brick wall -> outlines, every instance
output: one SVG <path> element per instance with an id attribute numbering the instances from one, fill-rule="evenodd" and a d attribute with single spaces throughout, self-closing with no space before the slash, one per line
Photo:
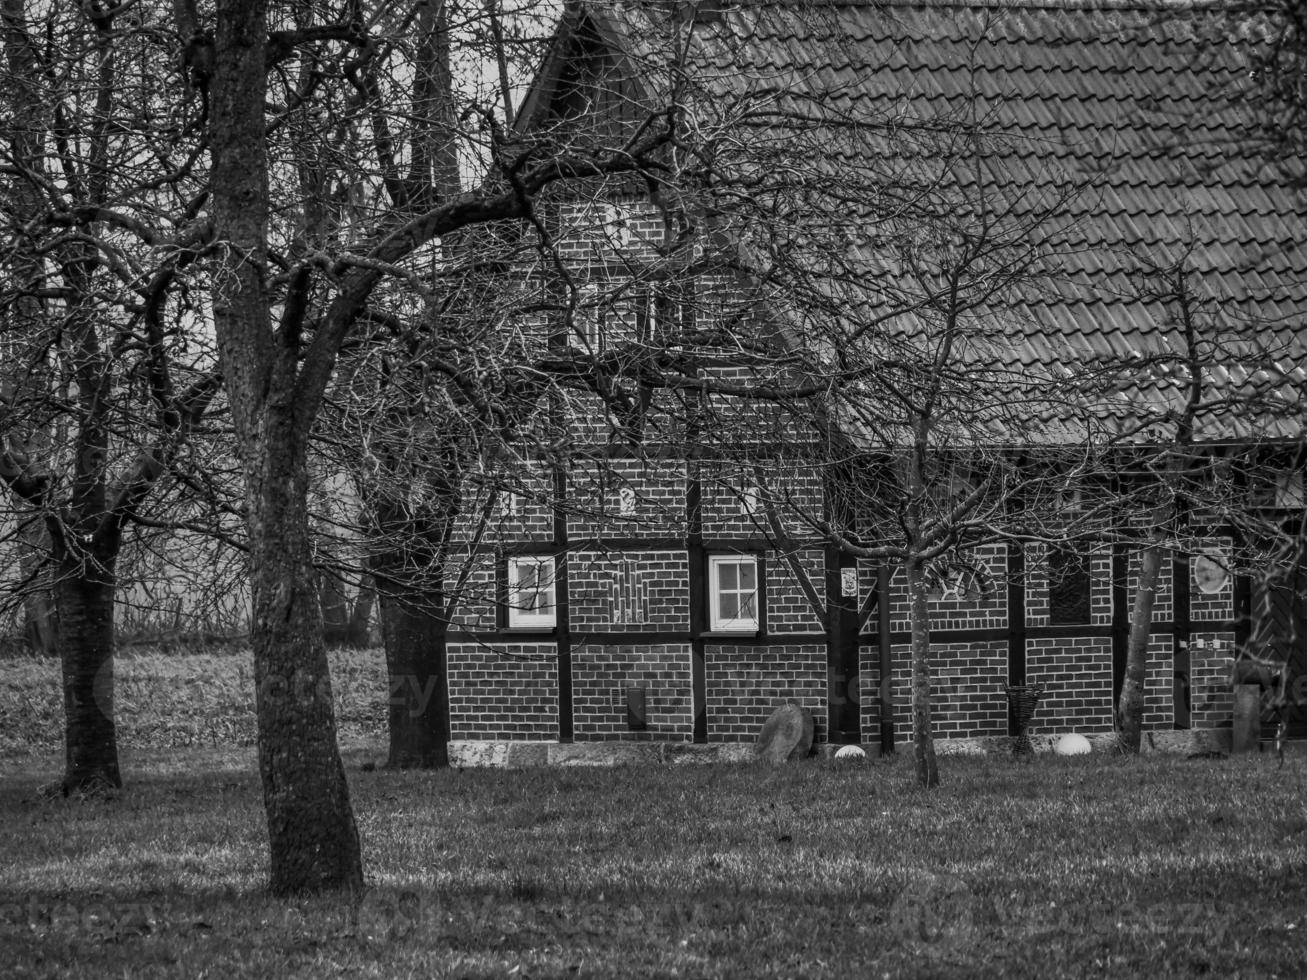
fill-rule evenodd
<path id="1" fill-rule="evenodd" d="M 1075 732 L 1083 734 L 1104 733 L 1112 731 L 1114 714 L 1111 639 L 1106 637 L 1078 638 L 1029 638 L 1026 645 L 1026 678 L 1028 683 L 1044 683 L 1046 688 L 1031 725 L 1030 733 L 1057 734 Z"/>
<path id="2" fill-rule="evenodd" d="M 1227 631 L 1194 631 L 1190 638 L 1190 685 L 1191 725 L 1196 728 L 1226 727 L 1230 724 L 1233 710 L 1233 697 L 1231 678 L 1235 639 L 1234 633 Z"/>
<path id="3" fill-rule="evenodd" d="M 1173 552 L 1168 549 L 1164 552 L 1151 621 L 1155 623 L 1171 621 L 1174 611 L 1173 594 Z M 1132 610 L 1138 585 L 1142 552 L 1136 547 L 1129 552 L 1126 591 L 1127 608 Z"/>
<path id="4" fill-rule="evenodd" d="M 879 745 L 880 737 L 880 694 L 881 686 L 879 650 L 873 643 L 869 644 L 864 640 L 859 651 L 859 671 L 857 693 L 863 744 L 868 745 Z M 892 685 L 892 676 L 888 682 Z"/>
<path id="5" fill-rule="evenodd" d="M 858 602 L 860 608 L 877 589 L 880 562 L 860 559 L 857 562 L 858 588 Z M 879 612 L 874 612 L 862 626 L 862 643 L 873 642 L 879 628 L 878 621 Z M 902 575 L 901 569 L 893 569 L 894 574 Z"/>
<path id="6" fill-rule="evenodd" d="M 680 537 L 685 534 L 686 489 L 684 464 L 612 459 L 599 466 L 592 463 L 579 465 L 570 472 L 568 483 L 568 536 L 573 542 L 595 540 L 599 538 L 625 538 Z"/>
<path id="7" fill-rule="evenodd" d="M 1046 555 L 1048 551 L 1043 545 L 1033 545 L 1026 548 L 1026 623 L 1033 628 L 1050 625 L 1049 594 L 1049 572 Z M 1112 623 L 1112 574 L 1110 545 L 1100 545 L 1089 548 L 1090 598 L 1090 617 L 1088 625 L 1107 626 Z"/>
<path id="8" fill-rule="evenodd" d="M 482 541 L 497 541 L 515 544 L 548 542 L 553 537 L 554 505 L 553 479 L 551 474 L 528 470 L 520 467 L 506 468 L 493 485 L 497 492 L 495 506 L 490 510 L 488 522 L 482 534 Z M 491 486 L 483 486 L 464 497 L 463 511 L 456 524 L 454 539 L 460 542 L 470 541 L 482 523 Z"/>
<path id="9" fill-rule="evenodd" d="M 557 651 L 553 644 L 498 644 L 493 647 L 477 644 L 451 643 L 448 648 L 451 736 L 455 739 L 483 739 L 552 740 L 558 738 Z"/>
<path id="10" fill-rule="evenodd" d="M 608 632 L 668 631 L 689 629 L 689 582 L 687 556 L 685 551 L 624 552 L 573 552 L 566 560 L 571 630 L 579 638 L 588 630 Z"/>
<path id="11" fill-rule="evenodd" d="M 580 270 L 588 266 L 600 270 L 610 263 L 649 262 L 658 259 L 658 250 L 664 239 L 664 222 L 662 216 L 646 198 L 606 191 L 600 193 L 597 187 L 596 194 L 554 204 L 551 215 L 555 238 L 554 245 L 571 266 Z"/>
<path id="12" fill-rule="evenodd" d="M 708 736 L 710 741 L 744 741 L 756 739 L 764 723 L 775 708 L 791 700 L 812 710 L 819 742 L 826 739 L 827 703 L 826 646 L 814 644 L 760 647 L 708 645 L 705 649 Z"/>
<path id="13" fill-rule="evenodd" d="M 935 735 L 941 738 L 1007 734 L 1007 702 L 1002 688 L 1007 676 L 1007 650 L 1005 641 L 932 644 L 932 722 Z M 911 667 L 909 646 L 896 644 L 893 648 L 892 689 L 896 735 L 902 740 L 911 740 Z"/>
<path id="14" fill-rule="evenodd" d="M 782 634 L 794 632 L 811 633 L 824 631 L 824 624 L 822 618 L 802 589 L 789 561 L 777 551 L 767 551 L 766 558 L 767 627 L 769 632 Z M 823 607 L 825 602 L 825 554 L 821 549 L 797 551 L 795 555 Z"/>
<path id="15" fill-rule="evenodd" d="M 659 645 L 582 646 L 573 650 L 574 733 L 577 740 L 640 738 L 681 741 L 690 740 L 694 734 L 690 644 Z M 628 729 L 625 689 L 632 686 L 645 688 L 647 734 L 637 736 Z"/>
<path id="16" fill-rule="evenodd" d="M 772 503 L 787 533 L 797 539 L 811 538 L 813 531 L 801 516 L 805 513 L 818 515 L 822 513 L 823 491 L 819 473 L 811 468 L 801 470 L 771 461 L 758 473 L 754 466 L 743 466 L 702 464 L 700 468 L 703 532 L 706 540 L 718 538 L 745 538 L 759 535 L 772 536 L 766 505 Z"/>
<path id="17" fill-rule="evenodd" d="M 1168 730 L 1174 727 L 1175 674 L 1174 669 L 1173 647 L 1174 641 L 1172 635 L 1153 633 L 1149 639 L 1145 680 L 1145 700 L 1143 726 L 1145 730 Z"/>
<path id="18" fill-rule="evenodd" d="M 967 555 L 967 561 L 981 569 L 984 587 L 983 593 L 977 597 L 943 598 L 939 593 L 933 593 L 929 604 L 931 629 L 972 629 L 1001 628 L 1007 625 L 1006 575 L 1007 571 L 1006 548 L 1000 544 L 976 549 Z M 904 632 L 910 628 L 910 601 L 907 590 L 906 577 L 901 569 L 896 569 L 890 584 L 891 629 Z"/>
<path id="19" fill-rule="evenodd" d="M 496 627 L 497 619 L 496 578 L 495 555 L 487 553 L 482 553 L 462 560 L 471 564 L 472 570 L 457 596 L 451 595 L 457 587 L 461 566 L 459 562 L 451 562 L 451 567 L 447 569 L 445 587 L 453 602 L 452 627 L 457 630 L 475 631 L 492 630 Z"/>

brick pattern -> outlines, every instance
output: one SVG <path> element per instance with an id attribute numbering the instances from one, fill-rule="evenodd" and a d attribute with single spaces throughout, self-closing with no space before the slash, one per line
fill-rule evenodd
<path id="1" fill-rule="evenodd" d="M 859 559 L 857 563 L 858 587 L 858 602 L 860 608 L 877 589 L 879 562 Z M 878 632 L 878 612 L 874 612 L 861 627 L 862 643 L 873 642 Z M 902 575 L 901 571 L 895 569 L 896 573 Z"/>
<path id="2" fill-rule="evenodd" d="M 1026 622 L 1029 627 L 1041 627 L 1050 625 L 1049 597 L 1048 592 L 1049 572 L 1046 555 L 1048 550 L 1040 544 L 1026 547 Z M 1100 545 L 1089 549 L 1090 593 L 1090 616 L 1089 625 L 1106 626 L 1112 623 L 1112 575 L 1110 546 Z"/>
<path id="3" fill-rule="evenodd" d="M 1007 676 L 1007 649 L 1004 641 L 973 643 L 932 643 L 932 722 L 935 735 L 942 738 L 1007 734 L 1007 702 L 1002 688 Z M 893 663 L 892 679 L 895 729 L 902 738 L 910 740 L 912 728 L 911 707 L 912 703 L 910 647 L 896 644 L 892 651 Z"/>
<path id="4" fill-rule="evenodd" d="M 553 538 L 554 498 L 552 474 L 520 470 L 506 472 L 498 485 L 496 503 L 490 514 L 488 525 L 482 535 L 482 540 L 502 542 L 510 544 L 545 543 Z M 460 542 L 471 541 L 483 519 L 485 505 L 489 495 L 489 488 L 485 487 L 464 499 L 463 510 L 456 524 L 454 540 Z"/>
<path id="5" fill-rule="evenodd" d="M 470 559 L 474 568 L 454 601 L 451 625 L 454 630 L 482 631 L 495 629 L 498 618 L 497 613 L 495 555 L 482 553 Z M 458 587 L 458 569 L 451 569 L 444 583 L 448 595 Z"/>
<path id="6" fill-rule="evenodd" d="M 1007 626 L 1007 608 L 1006 585 L 1007 563 L 1005 546 L 994 545 L 976 549 L 968 555 L 967 561 L 980 569 L 984 587 L 983 593 L 977 597 L 945 598 L 939 594 L 932 594 L 929 605 L 931 629 L 972 629 L 1001 628 Z M 904 632 L 910 628 L 910 601 L 906 584 L 906 578 L 901 569 L 896 569 L 890 584 L 891 629 Z"/>
<path id="7" fill-rule="evenodd" d="M 448 664 L 451 735 L 455 739 L 483 739 L 552 740 L 558 737 L 557 669 L 557 648 L 552 644 L 498 644 L 492 648 L 477 644 L 451 643 L 448 648 Z"/>
<path id="8" fill-rule="evenodd" d="M 869 644 L 864 640 L 859 652 L 859 673 L 856 694 L 859 705 L 860 725 L 864 744 L 880 744 L 880 699 L 881 685 L 879 649 L 873 643 Z M 892 687 L 893 681 L 892 675 L 887 681 Z"/>
<path id="9" fill-rule="evenodd" d="M 1191 723 L 1194 728 L 1214 728 L 1230 725 L 1233 707 L 1231 675 L 1235 645 L 1235 634 L 1229 631 L 1191 632 L 1190 643 L 1190 689 Z"/>
<path id="10" fill-rule="evenodd" d="M 770 633 L 818 633 L 824 630 L 823 620 L 800 586 L 790 563 L 780 552 L 768 551 L 766 557 L 767 581 L 766 585 L 767 605 L 767 628 Z M 797 558 L 823 607 L 825 602 L 825 558 L 823 550 L 798 551 Z"/>
<path id="11" fill-rule="evenodd" d="M 1164 553 L 1152 615 L 1152 623 L 1162 623 L 1171 621 L 1174 609 L 1173 596 L 1173 553 L 1167 549 Z M 1135 548 L 1130 551 L 1128 558 L 1128 570 L 1126 586 L 1127 611 L 1132 610 L 1138 585 L 1142 556 L 1141 550 Z"/>
<path id="12" fill-rule="evenodd" d="M 567 557 L 570 628 L 578 637 L 588 630 L 610 632 L 661 631 L 689 631 L 689 581 L 686 551 L 654 551 L 650 552 L 575 552 Z"/>
<path id="13" fill-rule="evenodd" d="M 1173 650 L 1173 639 L 1171 635 L 1154 633 L 1149 640 L 1145 681 L 1145 701 L 1143 725 L 1145 730 L 1168 730 L 1174 727 L 1175 676 Z"/>
<path id="14" fill-rule="evenodd" d="M 600 466 L 592 463 L 579 465 L 569 474 L 568 533 L 570 541 L 581 542 L 610 538 L 682 537 L 685 533 L 686 481 L 684 465 L 613 459 Z"/>
<path id="15" fill-rule="evenodd" d="M 574 649 L 572 654 L 573 672 L 574 732 L 577 740 L 606 740 L 628 738 L 674 741 L 688 741 L 694 736 L 690 644 L 666 645 L 624 645 L 612 646 L 586 645 Z M 630 732 L 627 719 L 626 688 L 644 687 L 647 730 L 641 734 Z"/>
<path id="16" fill-rule="evenodd" d="M 647 199 L 633 195 L 608 192 L 590 199 L 582 197 L 554 204 L 551 216 L 555 237 L 554 246 L 575 270 L 601 269 L 612 263 L 648 263 L 658 258 L 658 249 L 665 239 L 664 222 L 661 215 Z"/>
<path id="17" fill-rule="evenodd" d="M 795 472 L 792 468 L 771 466 L 765 469 L 762 480 L 770 497 L 765 497 L 753 467 L 714 466 L 706 464 L 700 467 L 702 519 L 705 540 L 762 536 L 772 537 L 764 501 L 769 500 L 773 503 L 788 534 L 798 539 L 810 538 L 812 531 L 797 514 L 804 512 L 820 514 L 822 510 L 822 489 L 819 473 L 811 469 L 805 474 Z"/>
<path id="18" fill-rule="evenodd" d="M 755 739 L 769 716 L 777 707 L 791 700 L 813 711 L 817 741 L 826 740 L 827 704 L 826 654 L 825 645 L 775 645 L 764 648 L 708 645 L 705 649 L 708 736 L 710 741 L 735 741 Z"/>
<path id="19" fill-rule="evenodd" d="M 1114 707 L 1112 700 L 1112 643 L 1108 637 L 1085 637 L 1081 638 L 1030 638 L 1026 645 L 1026 676 L 1028 684 L 1043 683 L 1046 688 L 1031 725 L 1030 733 L 1057 734 L 1075 732 L 1083 734 L 1107 733 L 1113 729 Z"/>

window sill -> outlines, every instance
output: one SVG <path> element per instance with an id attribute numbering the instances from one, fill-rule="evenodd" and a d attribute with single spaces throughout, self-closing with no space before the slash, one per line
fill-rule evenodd
<path id="1" fill-rule="evenodd" d="M 749 629 L 727 630 L 712 630 L 701 633 L 700 637 L 704 639 L 723 639 L 756 638 L 761 635 L 761 630 L 756 627 Z"/>

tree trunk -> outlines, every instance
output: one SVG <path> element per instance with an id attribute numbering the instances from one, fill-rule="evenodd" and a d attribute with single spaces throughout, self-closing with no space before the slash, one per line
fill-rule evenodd
<path id="1" fill-rule="evenodd" d="M 375 590 L 370 579 L 365 577 L 361 583 L 352 608 L 346 634 L 346 645 L 355 648 L 364 648 L 370 645 L 369 629 L 375 597 Z"/>
<path id="2" fill-rule="evenodd" d="M 114 717 L 114 556 L 70 556 L 61 559 L 56 590 L 59 612 L 56 644 L 61 658 L 66 727 L 65 732 L 66 758 L 63 793 L 84 789 L 91 790 L 121 786 Z"/>
<path id="3" fill-rule="evenodd" d="M 337 745 L 331 686 L 310 544 L 307 498 L 307 444 L 333 356 L 318 355 L 310 381 L 301 378 L 301 324 L 290 301 L 274 337 L 267 238 L 270 204 L 265 118 L 267 25 L 266 0 L 218 0 L 210 108 L 213 228 L 218 242 L 212 276 L 214 325 L 246 483 L 253 602 L 252 645 L 254 654 L 259 761 L 269 835 L 271 891 L 278 894 L 331 890 L 362 891 L 362 870 L 359 838 Z M 308 275 L 301 269 L 296 282 L 306 288 Z"/>
<path id="4" fill-rule="evenodd" d="M 4 29 L 0 34 L 7 69 L 4 105 L 8 159 L 17 174 L 27 172 L 39 179 L 6 179 L 0 186 L 0 204 L 6 213 L 6 220 L 20 224 L 36 220 L 44 211 L 40 184 L 46 172 L 41 135 L 45 130 L 43 105 L 50 95 L 44 89 L 41 59 L 27 23 L 26 5 L 20 0 L 3 0 Z M 58 651 L 52 582 L 49 567 L 39 567 L 47 558 L 50 544 L 40 504 L 33 501 L 33 512 L 20 515 L 19 571 L 28 585 L 23 601 L 25 637 L 32 654 L 51 655 Z M 38 289 L 45 275 L 44 258 L 37 249 L 22 249 L 6 259 L 12 272 L 15 295 L 0 310 L 0 327 L 8 337 L 39 340 L 51 321 Z M 0 379 L 28 387 L 30 366 L 23 366 L 24 357 L 12 356 L 13 374 L 10 378 L 10 364 L 0 365 L 6 376 Z M 23 440 L 34 457 L 41 458 L 49 447 L 46 427 L 39 427 Z"/>
<path id="5" fill-rule="evenodd" d="M 54 604 L 50 600 L 50 595 L 42 590 L 30 594 L 24 598 L 24 636 L 30 652 L 38 656 L 48 656 L 57 652 L 57 633 L 58 625 Z"/>
<path id="6" fill-rule="evenodd" d="M 361 847 L 337 745 L 331 680 L 315 583 L 307 508 L 307 475 L 301 440 L 294 440 L 289 421 L 277 419 L 273 410 L 262 449 L 262 471 L 249 481 L 250 532 L 254 605 L 252 644 L 254 653 L 259 760 L 270 843 L 270 887 L 274 895 L 333 890 L 362 891 Z M 297 454 L 288 444 L 301 442 Z"/>
<path id="7" fill-rule="evenodd" d="M 911 607 L 910 615 L 912 680 L 912 712 L 915 762 L 918 781 L 923 788 L 933 788 L 939 785 L 939 774 L 933 740 L 931 717 L 930 633 L 928 590 L 923 567 L 918 559 L 911 558 L 904 564 Z"/>
<path id="8" fill-rule="evenodd" d="M 381 592 L 380 608 L 389 680 L 389 754 L 387 766 L 391 768 L 441 768 L 448 765 L 449 720 L 446 663 L 447 628 L 443 617 L 430 609 L 431 595 L 409 596 L 395 593 L 396 585 L 387 582 Z"/>
<path id="9" fill-rule="evenodd" d="M 1164 545 L 1164 537 L 1160 526 L 1150 534 L 1148 543 L 1143 552 L 1139 577 L 1131 614 L 1125 672 L 1118 704 L 1119 744 L 1127 753 L 1139 753 L 1141 746 L 1145 698 L 1144 693 L 1149 643 L 1155 601 L 1161 573 Z"/>
<path id="10" fill-rule="evenodd" d="M 324 641 L 328 648 L 336 649 L 346 645 L 349 625 L 349 605 L 341 582 L 334 576 L 324 572 L 319 575 L 319 598 L 324 625 Z"/>

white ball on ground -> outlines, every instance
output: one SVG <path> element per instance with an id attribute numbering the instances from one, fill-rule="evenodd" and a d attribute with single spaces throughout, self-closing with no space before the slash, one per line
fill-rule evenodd
<path id="1" fill-rule="evenodd" d="M 1073 756 L 1090 754 L 1092 750 L 1091 744 L 1085 736 L 1078 734 L 1068 734 L 1061 737 L 1054 746 L 1055 753 L 1060 756 Z"/>
<path id="2" fill-rule="evenodd" d="M 835 759 L 843 761 L 853 761 L 865 759 L 866 755 L 865 751 L 858 745 L 846 745 L 839 748 L 835 754 Z"/>

